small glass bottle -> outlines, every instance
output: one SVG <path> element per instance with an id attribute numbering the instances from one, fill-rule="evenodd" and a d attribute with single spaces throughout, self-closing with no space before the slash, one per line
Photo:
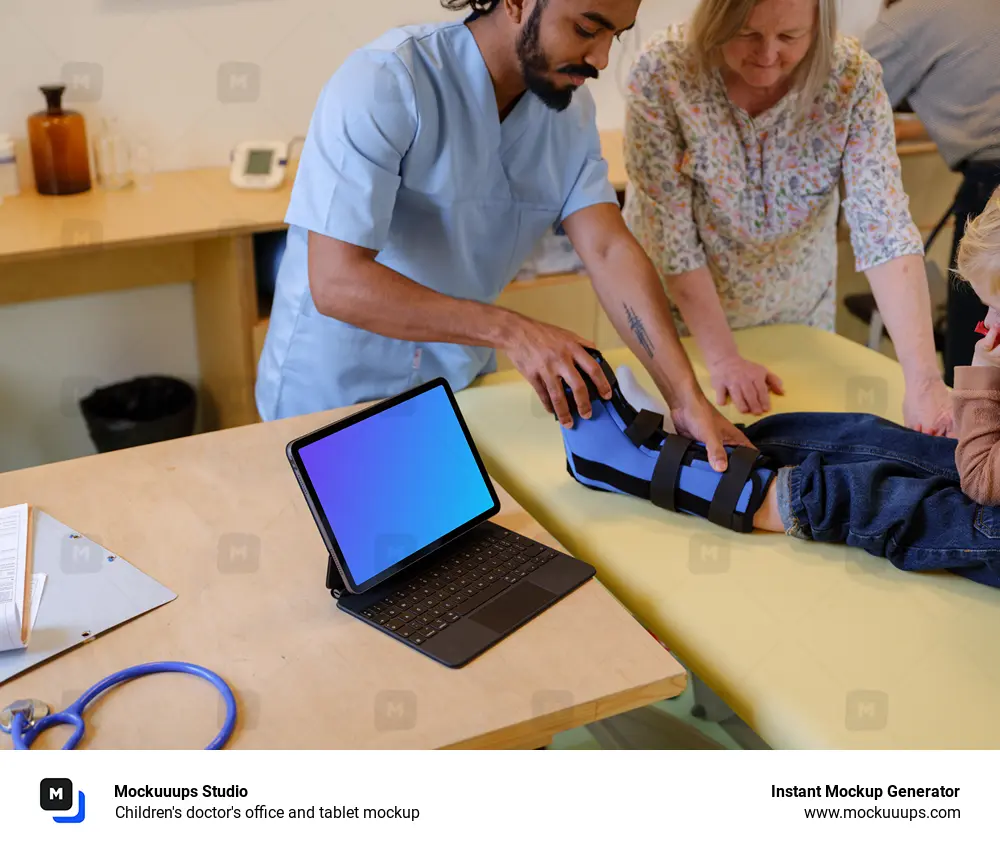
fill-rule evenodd
<path id="1" fill-rule="evenodd" d="M 66 85 L 40 86 L 47 102 L 47 110 L 31 115 L 28 119 L 28 132 L 37 191 L 43 195 L 66 195 L 84 192 L 91 189 L 90 163 L 85 121 L 80 113 L 62 108 L 62 98 Z"/>

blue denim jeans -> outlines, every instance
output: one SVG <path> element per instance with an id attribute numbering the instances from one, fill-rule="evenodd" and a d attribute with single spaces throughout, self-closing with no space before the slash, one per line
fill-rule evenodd
<path id="1" fill-rule="evenodd" d="M 956 440 L 924 435 L 872 415 L 843 413 L 795 413 L 770 416 L 743 428 L 756 447 L 786 469 L 774 484 L 787 533 L 810 540 L 848 544 L 889 560 L 896 568 L 909 571 L 947 570 L 984 584 L 1000 588 L 1000 508 L 979 505 L 963 494 L 955 461 Z"/>

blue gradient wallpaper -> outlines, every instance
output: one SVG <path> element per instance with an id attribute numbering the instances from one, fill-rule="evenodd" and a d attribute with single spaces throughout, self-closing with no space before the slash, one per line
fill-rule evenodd
<path id="1" fill-rule="evenodd" d="M 347 570 L 358 585 L 491 508 L 493 501 L 444 388 L 439 386 L 301 449 L 298 453 L 345 558 Z"/>

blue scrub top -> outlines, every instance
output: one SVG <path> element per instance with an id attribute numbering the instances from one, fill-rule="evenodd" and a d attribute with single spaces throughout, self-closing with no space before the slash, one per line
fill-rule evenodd
<path id="1" fill-rule="evenodd" d="M 456 391 L 497 366 L 493 349 L 444 343 L 419 343 L 383 337 L 318 313 L 308 285 L 307 238 L 309 230 L 379 252 L 376 261 L 429 288 L 447 295 L 491 304 L 512 280 L 541 236 L 573 213 L 592 204 L 617 202 L 601 152 L 592 96 L 582 87 L 564 112 L 554 111 L 527 92 L 501 124 L 492 80 L 474 37 L 462 22 L 395 29 L 352 55 L 324 86 L 311 120 L 286 217 L 289 228 L 285 253 L 278 274 L 270 324 L 257 372 L 256 401 L 263 421 L 388 397 L 442 375 Z"/>

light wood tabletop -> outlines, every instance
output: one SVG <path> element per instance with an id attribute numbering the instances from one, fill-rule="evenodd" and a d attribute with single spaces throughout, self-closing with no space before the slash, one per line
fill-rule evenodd
<path id="1" fill-rule="evenodd" d="M 230 184 L 228 168 L 208 168 L 157 173 L 151 176 L 149 188 L 130 187 L 119 191 L 106 191 L 98 187 L 78 195 L 57 197 L 43 196 L 30 189 L 0 203 L 0 263 L 84 252 L 110 247 L 162 245 L 204 238 L 282 230 L 298 162 L 292 161 L 282 187 L 273 191 L 241 190 Z M 610 179 L 616 189 L 623 189 L 626 181 L 621 144 L 621 131 L 602 132 L 602 146 L 609 164 Z"/>
<path id="2" fill-rule="evenodd" d="M 201 664 L 221 674 L 237 692 L 240 716 L 231 747 L 304 749 L 351 748 L 535 747 L 547 743 L 555 733 L 676 695 L 687 686 L 684 668 L 595 580 L 583 586 L 464 668 L 451 671 L 337 609 L 324 584 L 327 554 L 283 452 L 287 441 L 346 414 L 353 409 L 260 424 L 0 475 L 0 505 L 28 502 L 118 554 L 177 593 L 178 599 L 0 686 L 0 707 L 23 697 L 36 697 L 61 710 L 98 679 L 134 664 L 157 660 L 181 660 Z M 222 721 L 221 701 L 209 684 L 169 673 L 139 680 L 108 694 L 87 714 L 88 734 L 81 746 L 98 748 L 195 748 L 208 744 Z M 504 507 L 497 523 L 552 545 L 558 545 L 501 489 Z M 61 746 L 69 732 L 54 731 L 43 734 L 40 747 Z M 39 571 L 58 570 L 60 565 L 38 564 Z"/>

